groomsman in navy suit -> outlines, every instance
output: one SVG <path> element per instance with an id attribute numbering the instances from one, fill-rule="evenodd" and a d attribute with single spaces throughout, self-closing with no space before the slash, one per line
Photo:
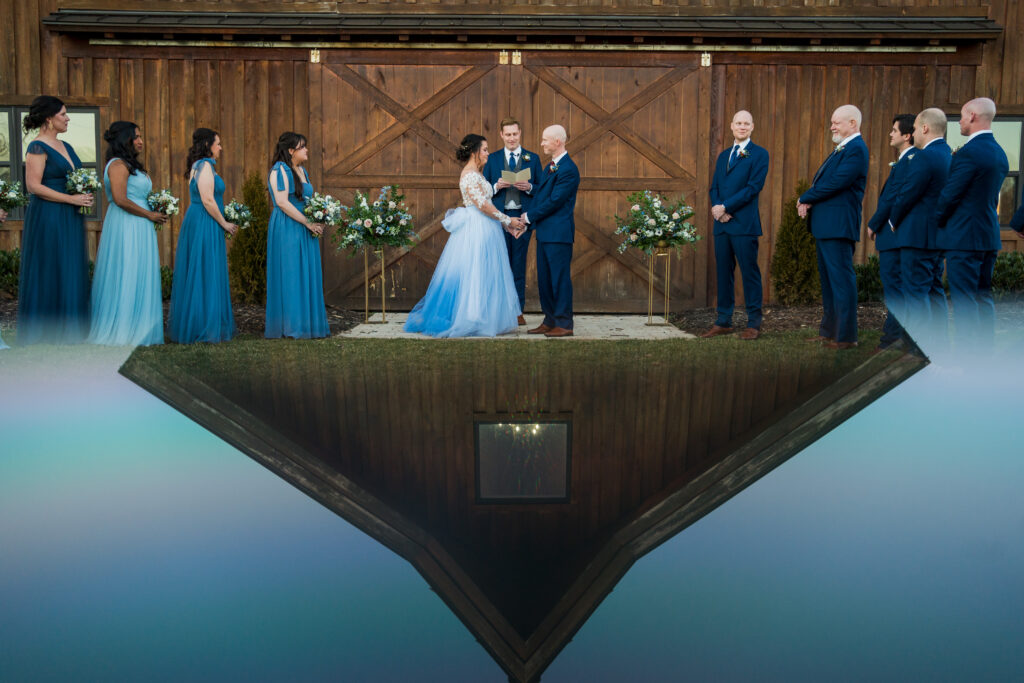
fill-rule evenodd
<path id="1" fill-rule="evenodd" d="M 810 229 L 815 238 L 824 312 L 818 335 L 809 341 L 825 341 L 827 348 L 842 350 L 857 346 L 857 291 L 853 257 L 855 243 L 859 241 L 863 199 L 869 162 L 868 149 L 860 134 L 862 114 L 854 105 L 844 105 L 833 111 L 830 128 L 836 148 L 821 165 L 813 178 L 812 185 L 797 201 L 798 215 L 808 218 Z"/>
<path id="2" fill-rule="evenodd" d="M 765 149 L 753 143 L 750 138 L 754 127 L 751 113 L 741 110 L 734 115 L 731 125 L 735 143 L 719 155 L 709 191 L 714 228 L 714 244 L 717 279 L 717 319 L 713 326 L 701 336 L 705 338 L 731 333 L 734 308 L 734 272 L 738 263 L 742 279 L 744 299 L 747 313 L 747 328 L 738 335 L 743 340 L 753 340 L 759 336 L 762 319 L 762 281 L 758 261 L 759 238 L 762 233 L 758 201 L 769 167 L 769 154 Z"/>
<path id="3" fill-rule="evenodd" d="M 1008 169 L 1007 156 L 993 136 L 991 127 L 996 111 L 995 103 L 990 98 L 976 98 L 962 106 L 959 131 L 968 139 L 953 155 L 948 180 L 936 205 L 936 216 L 939 229 L 938 245 L 944 250 L 958 344 L 975 341 L 982 350 L 990 349 L 994 341 L 995 323 L 995 308 L 991 290 L 994 264 L 1001 245 L 1000 226 L 997 208 L 1001 188 Z"/>
<path id="4" fill-rule="evenodd" d="M 896 236 L 889 223 L 892 207 L 906 176 L 915 152 L 913 143 L 915 117 L 911 114 L 899 114 L 894 119 L 889 136 L 890 144 L 898 153 L 897 161 L 890 163 L 890 172 L 880 194 L 875 212 L 868 222 L 869 237 L 874 241 L 879 256 L 880 274 L 886 306 L 888 310 L 877 349 L 882 350 L 903 339 L 905 333 L 897 318 L 903 316 L 903 292 L 901 280 L 900 251 L 896 242 Z"/>
<path id="5" fill-rule="evenodd" d="M 548 337 L 573 336 L 572 286 L 570 272 L 575 229 L 574 218 L 577 191 L 580 184 L 580 172 L 565 150 L 567 137 L 565 129 L 559 125 L 551 125 L 543 131 L 541 145 L 543 152 L 552 158 L 542 173 L 542 178 L 535 189 L 529 210 L 521 216 L 537 233 L 537 261 L 538 289 L 544 320 L 538 327 L 528 330 L 529 334 L 544 334 Z"/>
<path id="6" fill-rule="evenodd" d="M 493 203 L 499 210 L 512 217 L 519 217 L 527 211 L 534 186 L 541 179 L 542 163 L 536 154 L 521 147 L 521 125 L 515 118 L 506 118 L 500 122 L 500 132 L 504 146 L 501 154 L 491 153 L 483 169 L 483 174 L 494 190 Z M 528 230 L 518 238 L 506 230 L 504 234 L 514 281 L 519 300 L 521 313 L 518 319 L 519 325 L 526 325 L 525 319 L 521 312 L 525 310 L 525 290 L 527 257 L 532 230 Z M 531 181 L 520 181 L 513 185 L 502 179 L 502 170 L 519 171 L 529 168 Z"/>
<path id="7" fill-rule="evenodd" d="M 935 218 L 935 207 L 948 176 L 951 154 L 945 139 L 947 117 L 941 109 L 929 108 L 919 113 L 915 120 L 915 144 L 919 150 L 908 165 L 908 171 L 888 218 L 888 227 L 893 230 L 899 248 L 904 298 L 904 325 L 919 342 L 926 338 L 937 349 L 944 345 L 948 326 L 948 310 L 943 282 L 943 256 L 938 244 L 938 228 Z"/>

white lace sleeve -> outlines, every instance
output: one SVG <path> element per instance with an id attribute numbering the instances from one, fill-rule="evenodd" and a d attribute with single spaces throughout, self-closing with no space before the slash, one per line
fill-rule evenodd
<path id="1" fill-rule="evenodd" d="M 479 173 L 468 173 L 460 179 L 460 189 L 463 197 L 463 201 L 466 206 L 473 206 L 500 222 L 504 226 L 508 226 L 511 220 L 509 216 L 497 210 L 492 203 L 487 180 Z"/>

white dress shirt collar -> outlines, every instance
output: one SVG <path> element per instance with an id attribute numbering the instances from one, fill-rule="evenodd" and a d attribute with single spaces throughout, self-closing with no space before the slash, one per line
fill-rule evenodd
<path id="1" fill-rule="evenodd" d="M 944 138 L 938 137 L 936 137 L 931 140 L 922 147 L 923 150 L 933 143 Z"/>
<path id="2" fill-rule="evenodd" d="M 522 148 L 520 146 L 513 150 L 509 150 L 505 147 L 505 153 L 506 161 L 511 162 L 511 154 L 515 154 L 521 157 L 522 153 Z"/>
<path id="3" fill-rule="evenodd" d="M 555 164 L 557 165 L 560 161 L 561 159 L 567 155 L 567 151 L 563 151 L 561 154 L 556 157 L 552 157 L 551 163 Z"/>
<path id="4" fill-rule="evenodd" d="M 752 139 L 748 137 L 748 138 L 741 142 L 737 142 L 734 138 L 734 143 L 733 147 L 735 148 L 736 145 L 739 145 L 740 150 L 734 150 L 739 151 L 745 149 Z"/>
<path id="5" fill-rule="evenodd" d="M 900 153 L 900 154 L 897 161 L 899 161 L 903 159 L 908 153 L 915 149 L 914 145 L 910 145 Z"/>
<path id="6" fill-rule="evenodd" d="M 973 139 L 981 135 L 986 134 L 993 134 L 993 131 L 990 129 L 986 129 L 984 130 L 978 131 L 974 133 L 967 137 L 964 143 L 965 145 Z"/>
<path id="7" fill-rule="evenodd" d="M 856 132 L 840 141 L 837 146 L 841 148 L 844 147 L 851 141 L 862 134 L 860 132 Z"/>

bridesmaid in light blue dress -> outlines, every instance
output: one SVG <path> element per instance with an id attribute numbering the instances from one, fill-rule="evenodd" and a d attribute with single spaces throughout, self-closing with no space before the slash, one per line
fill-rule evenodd
<path id="1" fill-rule="evenodd" d="M 226 257 L 225 232 L 234 235 L 238 228 L 223 217 L 225 183 L 213 168 L 222 150 L 220 136 L 212 129 L 200 128 L 193 133 L 192 146 L 189 152 L 186 176 L 189 180 L 190 204 L 184 218 L 176 248 L 168 336 L 173 342 L 183 343 L 227 341 L 234 336 L 235 328 L 230 296 Z"/>
<path id="2" fill-rule="evenodd" d="M 488 156 L 487 142 L 481 135 L 469 134 L 462 140 L 456 159 L 465 163 L 459 183 L 464 206 L 448 212 L 441 225 L 451 233 L 439 260 L 426 293 L 410 313 L 404 330 L 439 337 L 494 336 L 516 331 L 521 310 L 508 257 L 503 228 L 518 239 L 525 227 L 520 218 L 512 218 L 498 211 L 491 201 L 493 188 L 480 172 Z"/>
<path id="3" fill-rule="evenodd" d="M 268 184 L 274 209 L 269 220 L 267 244 L 267 291 L 265 325 L 265 338 L 315 338 L 328 336 L 329 332 L 324 301 L 319 238 L 324 228 L 323 224 L 310 222 L 302 213 L 302 208 L 314 192 L 303 165 L 309 159 L 306 138 L 291 131 L 279 136 Z"/>
<path id="4" fill-rule="evenodd" d="M 166 223 L 168 216 L 149 210 L 148 195 L 152 189 L 152 182 L 138 158 L 144 146 L 138 126 L 131 122 L 117 121 L 103 135 L 108 144 L 104 183 L 108 206 L 100 239 L 92 288 L 92 326 L 88 341 L 95 344 L 114 345 L 151 345 L 163 343 L 163 319 L 158 248 L 153 223 Z"/>
<path id="5" fill-rule="evenodd" d="M 93 194 L 67 194 L 65 187 L 68 172 L 83 166 L 72 146 L 58 139 L 57 135 L 67 131 L 70 120 L 62 101 L 52 96 L 40 96 L 33 101 L 23 125 L 26 132 L 38 129 L 40 134 L 26 148 L 26 188 L 32 197 L 26 211 L 22 238 L 19 287 L 17 343 L 21 345 L 37 343 L 81 343 L 87 335 L 89 322 L 89 284 L 84 219 L 78 208 L 93 206 Z"/>
<path id="6" fill-rule="evenodd" d="M 0 208 L 0 226 L 6 221 L 7 217 L 7 212 Z M 3 341 L 2 335 L 0 335 L 0 350 L 7 349 L 10 347 Z"/>

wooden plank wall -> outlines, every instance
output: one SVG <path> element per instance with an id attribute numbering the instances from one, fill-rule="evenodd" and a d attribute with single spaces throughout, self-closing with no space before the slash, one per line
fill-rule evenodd
<path id="1" fill-rule="evenodd" d="M 60 7 L 109 5 L 127 9 L 131 3 L 94 0 L 10 0 L 0 3 L 0 23 L 14 28 L 0 45 L 0 104 L 27 104 L 37 93 L 53 93 L 73 103 L 99 105 L 103 126 L 119 118 L 133 119 L 142 127 L 147 145 L 146 162 L 158 187 L 168 186 L 181 197 L 187 193 L 181 169 L 192 129 L 200 124 L 216 128 L 224 134 L 225 150 L 219 169 L 228 184 L 227 198 L 239 195 L 245 170 L 265 171 L 276 136 L 285 128 L 308 132 L 315 150 L 319 133 L 311 121 L 325 104 L 312 94 L 321 91 L 322 66 L 308 64 L 305 50 L 237 48 L 92 48 L 79 39 L 50 34 L 39 20 Z M 928 55 L 893 55 L 889 63 L 846 54 L 846 64 L 827 64 L 803 54 L 758 60 L 746 53 L 714 54 L 712 107 L 696 115 L 711 117 L 709 143 L 698 150 L 699 158 L 712 161 L 728 135 L 728 116 L 742 106 L 754 110 L 757 140 L 769 147 L 774 162 L 761 203 L 766 232 L 761 265 L 767 269 L 775 226 L 798 178 L 811 175 L 827 146 L 825 124 L 832 107 L 842 98 L 863 104 L 872 163 L 864 214 L 872 211 L 891 156 L 885 136 L 893 113 L 935 104 L 953 113 L 962 101 L 978 94 L 993 97 L 1004 114 L 1024 114 L 1024 4 L 1008 0 L 940 0 L 866 1 L 807 0 L 800 12 L 876 14 L 898 13 L 986 15 L 1007 28 L 1004 37 L 967 52 L 962 64 L 931 65 Z M 614 9 L 628 11 L 716 13 L 736 11 L 730 0 L 681 0 L 668 11 L 651 1 L 617 0 Z M 609 11 L 604 0 L 516 3 L 521 11 Z M 712 250 L 704 243 L 705 264 L 690 269 L 694 290 L 714 301 Z M 342 5 L 345 11 L 379 11 L 390 3 L 339 2 L 289 3 L 290 10 L 328 11 Z M 171 265 L 180 217 L 159 235 L 161 263 Z M 213 9 L 212 3 L 184 0 L 142 4 L 151 9 Z M 19 246 L 21 223 L 10 221 L 0 228 L 0 249 Z M 773 14 L 790 13 L 789 3 L 766 0 L 743 11 Z M 215 2 L 217 8 L 240 10 L 269 9 L 267 2 Z M 399 3 L 404 11 L 442 7 L 437 2 Z M 462 2 L 467 12 L 487 9 L 503 2 Z M 1004 233 L 1004 249 L 1019 249 L 1023 243 L 1011 233 Z M 100 223 L 90 224 L 90 250 L 94 256 Z M 323 170 L 315 154 L 309 171 L 318 184 Z M 862 241 L 857 256 L 861 261 L 872 253 L 873 246 Z"/>

